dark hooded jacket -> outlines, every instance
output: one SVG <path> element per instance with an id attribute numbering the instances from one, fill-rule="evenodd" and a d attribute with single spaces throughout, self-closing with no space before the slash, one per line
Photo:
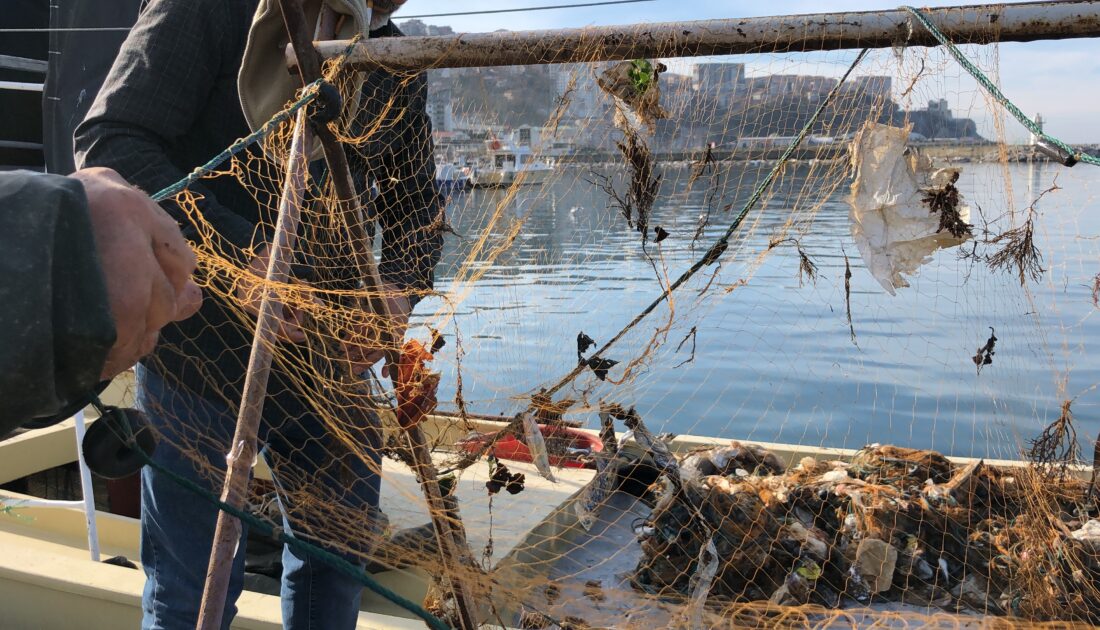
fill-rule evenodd
<path id="1" fill-rule="evenodd" d="M 17 171 L 0 173 L 0 335 L 0 437 L 32 419 L 70 414 L 87 404 L 98 383 L 106 357 L 116 337 L 105 284 L 97 254 L 83 185 L 78 180 L 56 175 Z"/>

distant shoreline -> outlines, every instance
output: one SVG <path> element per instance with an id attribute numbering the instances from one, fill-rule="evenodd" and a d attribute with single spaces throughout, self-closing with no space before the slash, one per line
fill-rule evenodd
<path id="1" fill-rule="evenodd" d="M 949 162 L 999 162 L 1002 158 L 1002 151 L 1008 162 L 1050 161 L 1049 157 L 1037 152 L 1030 144 L 1004 145 L 991 142 L 959 143 L 945 143 L 925 142 L 911 145 L 929 157 Z M 776 146 L 763 148 L 719 148 L 711 150 L 711 157 L 718 162 L 773 162 L 779 158 L 787 147 Z M 830 144 L 799 147 L 791 156 L 792 160 L 834 161 L 847 159 L 847 144 Z M 621 163 L 622 157 L 618 152 L 589 150 L 553 158 L 562 165 L 579 164 Z M 695 162 L 703 159 L 705 150 L 688 151 L 654 151 L 654 158 L 659 162 Z M 1096 144 L 1081 147 L 1089 153 L 1100 153 Z"/>

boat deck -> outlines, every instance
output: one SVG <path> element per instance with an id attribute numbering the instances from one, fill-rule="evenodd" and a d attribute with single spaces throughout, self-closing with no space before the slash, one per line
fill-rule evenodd
<path id="1" fill-rule="evenodd" d="M 15 509 L 0 515 L 0 602 L 23 602 L 4 606 L 4 628 L 79 627 L 95 630 L 137 626 L 140 622 L 140 601 L 145 575 L 138 570 L 89 561 L 83 510 L 76 508 L 20 507 L 18 502 L 35 498 L 0 490 L 0 502 Z M 472 553 L 479 558 L 491 532 L 494 545 L 493 562 L 505 556 L 541 521 L 592 477 L 594 471 L 579 469 L 556 469 L 557 484 L 541 478 L 531 464 L 509 462 L 511 470 L 526 474 L 526 490 L 516 495 L 496 495 L 493 507 L 497 514 L 490 527 L 489 497 L 484 484 L 488 477 L 488 465 L 480 464 L 468 468 L 460 478 L 456 490 Z M 382 507 L 395 530 L 422 525 L 429 521 L 427 507 L 412 471 L 402 464 L 386 460 L 383 467 Z M 9 480 L 19 462 L 6 458 L 6 453 L 35 451 L 38 457 L 24 459 L 24 465 L 40 470 L 44 463 L 55 465 L 75 459 L 75 443 L 71 421 L 50 428 L 28 433 L 0 445 L 2 468 Z M 102 557 L 123 556 L 136 563 L 138 557 L 139 521 L 103 512 L 96 514 Z M 281 629 L 280 607 L 277 595 L 246 591 L 238 602 L 239 612 L 233 628 Z M 366 591 L 358 627 L 382 630 L 424 627 L 422 621 L 410 619 L 405 611 Z M 386 571 L 375 576 L 381 583 L 416 602 L 422 599 L 426 589 L 426 575 L 416 569 Z M 258 466 L 257 477 L 266 477 L 267 471 Z"/>

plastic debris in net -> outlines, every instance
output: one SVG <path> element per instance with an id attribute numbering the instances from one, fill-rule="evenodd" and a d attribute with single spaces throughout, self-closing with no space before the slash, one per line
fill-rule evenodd
<path id="1" fill-rule="evenodd" d="M 617 468 L 614 464 L 618 454 L 618 445 L 615 435 L 612 415 L 606 410 L 601 410 L 600 414 L 601 426 L 601 439 L 603 443 L 603 451 L 596 454 L 597 473 L 593 478 L 582 490 L 579 499 L 573 503 L 579 522 L 586 531 L 590 531 L 596 520 L 596 512 L 613 488 L 616 476 Z"/>
<path id="2" fill-rule="evenodd" d="M 699 554 L 696 571 L 690 580 L 692 591 L 688 612 L 692 630 L 702 630 L 705 605 L 718 570 L 719 564 L 719 557 L 712 535 L 701 548 Z"/>
<path id="3" fill-rule="evenodd" d="M 955 169 L 934 170 L 930 160 L 908 149 L 907 144 L 911 126 L 897 127 L 868 122 L 856 135 L 851 145 L 851 161 L 854 177 L 849 200 L 852 236 L 868 270 L 888 293 L 894 295 L 896 289 L 910 286 L 904 275 L 916 274 L 920 266 L 928 262 L 936 250 L 957 246 L 970 238 L 969 230 L 954 227 L 966 227 L 971 210 L 962 202 L 953 186 L 959 172 Z M 933 199 L 949 198 L 955 204 L 944 210 Z"/>
<path id="4" fill-rule="evenodd" d="M 526 441 L 532 460 L 541 476 L 552 482 L 557 482 L 550 465 L 548 452 L 544 437 L 533 415 L 529 413 L 523 413 L 522 420 Z"/>
<path id="5" fill-rule="evenodd" d="M 1035 619 L 1100 619 L 1100 592 L 1093 587 L 1100 574 L 1100 521 L 1091 518 L 1087 482 L 1073 477 L 1051 482 L 1031 467 L 994 467 L 979 460 L 957 465 L 935 451 L 874 444 L 859 451 L 849 462 L 803 459 L 796 467 L 774 473 L 761 466 L 752 474 L 729 465 L 719 474 L 687 476 L 678 490 L 666 478 L 651 487 L 645 500 L 653 509 L 638 533 L 642 553 L 631 584 L 654 595 L 692 597 L 697 593 L 692 577 L 704 569 L 705 546 L 715 544 L 720 561 L 707 604 L 717 606 L 731 600 L 766 600 L 781 606 L 857 607 L 886 602 L 989 615 L 1011 615 Z M 682 467 L 687 473 L 691 458 L 728 464 L 730 452 L 744 450 L 733 445 L 687 455 Z"/>

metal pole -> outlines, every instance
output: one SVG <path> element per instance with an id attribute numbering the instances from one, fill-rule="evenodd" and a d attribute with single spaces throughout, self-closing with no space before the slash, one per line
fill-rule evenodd
<path id="1" fill-rule="evenodd" d="M 382 316 L 381 342 L 387 361 L 395 373 L 400 360 L 400 342 L 389 324 L 391 320 L 388 305 L 383 295 L 383 287 L 364 227 L 362 214 L 344 150 L 333 133 L 325 125 L 317 125 L 315 132 L 321 144 L 341 210 L 347 226 L 357 265 L 361 273 L 367 300 L 372 312 Z M 450 581 L 462 630 L 473 630 L 478 624 L 472 596 L 458 574 L 462 559 L 470 556 L 461 520 L 452 519 L 439 487 L 438 476 L 432 460 L 427 440 L 419 426 L 405 428 L 419 481 L 427 502 L 445 573 Z M 310 43 L 310 32 L 300 0 L 279 0 L 292 51 L 303 85 L 321 77 L 321 57 Z"/>
<path id="2" fill-rule="evenodd" d="M 306 109 L 302 108 L 297 114 L 268 267 L 244 387 L 236 429 L 227 459 L 227 471 L 221 496 L 222 501 L 239 508 L 243 505 L 257 448 L 257 434 L 266 395 L 279 316 L 271 285 L 285 282 L 293 255 L 308 162 L 306 155 L 311 139 Z M 219 511 L 197 628 L 201 630 L 220 629 L 234 555 L 240 541 L 241 527 L 239 519 Z"/>
<path id="3" fill-rule="evenodd" d="M 19 91 L 42 92 L 44 89 L 44 84 L 37 83 L 6 81 L 0 81 L 0 89 Z"/>
<path id="4" fill-rule="evenodd" d="M 405 71 L 425 69 L 608 61 L 641 58 L 689 57 L 757 53 L 939 45 L 905 10 L 892 10 L 623 25 L 585 28 L 460 34 L 452 36 L 384 38 L 357 43 L 347 61 L 357 67 Z M 952 42 L 984 44 L 1007 41 L 1100 37 L 1100 0 L 1074 0 L 1062 2 L 1030 2 L 1015 4 L 991 4 L 925 9 L 927 14 Z M 348 41 L 321 41 L 315 45 L 325 59 L 345 50 Z M 288 47 L 288 63 L 294 58 Z"/>

